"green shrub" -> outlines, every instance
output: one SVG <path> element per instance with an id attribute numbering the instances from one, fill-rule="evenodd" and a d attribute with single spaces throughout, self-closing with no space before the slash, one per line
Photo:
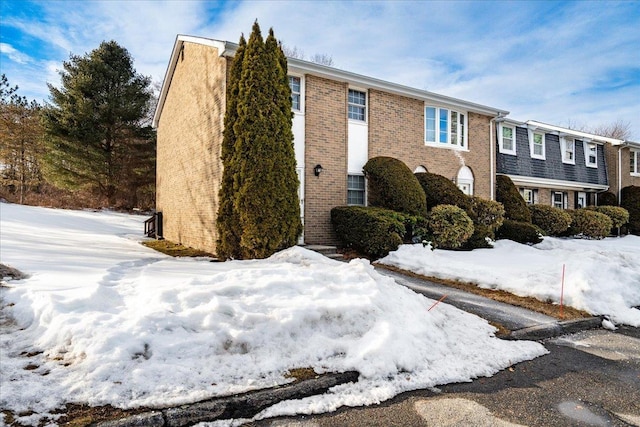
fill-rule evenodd
<path id="1" fill-rule="evenodd" d="M 452 205 L 438 205 L 431 210 L 427 219 L 427 224 L 433 248 L 456 249 L 461 247 L 473 233 L 474 229 L 472 221 L 463 209 Z"/>
<path id="2" fill-rule="evenodd" d="M 385 256 L 391 251 L 396 250 L 403 241 L 402 237 L 406 234 L 405 222 L 407 217 L 397 212 L 383 208 L 354 206 L 342 206 L 331 209 L 331 220 L 338 237 L 346 247 L 350 247 L 372 258 L 377 258 Z"/>
<path id="3" fill-rule="evenodd" d="M 536 244 L 542 242 L 541 230 L 534 225 L 528 222 L 522 222 L 510 220 L 507 219 L 496 232 L 496 239 L 508 239 L 524 244 Z"/>
<path id="4" fill-rule="evenodd" d="M 368 201 L 370 206 L 385 208 L 412 215 L 421 216 L 426 214 L 427 208 L 425 194 L 417 180 L 409 168 L 400 160 L 389 157 L 376 157 L 369 160 L 363 168 L 368 181 Z"/>
<path id="5" fill-rule="evenodd" d="M 568 211 L 572 217 L 572 223 L 568 230 L 569 235 L 576 236 L 580 236 L 592 239 L 601 239 L 607 236 L 612 228 L 613 225 L 611 220 L 607 215 L 588 209 L 577 209 Z"/>
<path id="6" fill-rule="evenodd" d="M 479 197 L 474 196 L 469 198 L 471 203 L 471 208 L 468 213 L 474 224 L 474 230 L 473 234 L 464 245 L 464 249 L 487 248 L 491 247 L 489 240 L 495 240 L 495 231 L 503 224 L 505 212 L 503 205 L 499 202 L 487 200 Z"/>
<path id="7" fill-rule="evenodd" d="M 496 200 L 504 205 L 506 219 L 523 222 L 531 222 L 531 214 L 524 200 L 515 186 L 509 177 L 504 175 L 498 175 L 496 178 Z"/>
<path id="8" fill-rule="evenodd" d="M 618 205 L 617 198 L 615 194 L 607 191 L 607 192 L 602 193 L 598 194 L 597 199 L 598 206 L 616 206 Z"/>
<path id="9" fill-rule="evenodd" d="M 561 235 L 563 233 L 569 228 L 572 218 L 570 214 L 563 210 L 552 206 L 544 205 L 532 205 L 528 207 L 531 213 L 532 223 L 541 229 L 546 235 L 555 236 Z"/>
<path id="10" fill-rule="evenodd" d="M 612 222 L 613 226 L 612 228 L 616 229 L 629 222 L 629 212 L 624 208 L 616 206 L 603 205 L 595 207 L 589 207 L 590 210 L 604 214 L 609 217 Z"/>
<path id="11" fill-rule="evenodd" d="M 469 198 L 450 180 L 443 176 L 427 172 L 417 173 L 415 175 L 426 196 L 427 209 L 431 209 L 438 205 L 444 204 L 457 206 L 461 208 L 466 212 L 470 212 L 471 206 Z"/>
<path id="12" fill-rule="evenodd" d="M 621 192 L 621 201 L 620 206 L 626 209 L 629 213 L 629 231 L 634 234 L 640 235 L 640 186 L 629 186 L 623 188 Z"/>

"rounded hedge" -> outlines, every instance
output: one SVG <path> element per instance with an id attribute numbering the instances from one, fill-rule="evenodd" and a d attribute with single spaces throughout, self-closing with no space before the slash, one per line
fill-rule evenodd
<path id="1" fill-rule="evenodd" d="M 617 198 L 615 194 L 607 191 L 607 192 L 602 193 L 598 194 L 597 199 L 598 206 L 616 206 L 618 205 Z"/>
<path id="2" fill-rule="evenodd" d="M 403 214 L 383 208 L 355 206 L 342 206 L 331 209 L 331 220 L 338 238 L 344 246 L 353 248 L 367 256 L 377 258 L 385 256 L 391 251 L 396 250 L 403 241 L 402 237 L 406 234 L 405 222 L 407 219 Z"/>
<path id="3" fill-rule="evenodd" d="M 415 175 L 426 196 L 426 202 L 429 210 L 433 209 L 435 206 L 444 204 L 457 206 L 461 208 L 469 214 L 471 207 L 471 203 L 468 197 L 449 179 L 441 175 L 425 172 L 415 173 Z"/>
<path id="4" fill-rule="evenodd" d="M 433 248 L 452 249 L 456 249 L 461 247 L 473 233 L 474 229 L 473 222 L 462 208 L 451 205 L 438 205 L 431 210 L 427 219 L 427 224 Z"/>
<path id="5" fill-rule="evenodd" d="M 496 232 L 496 239 L 505 239 L 512 240 L 519 243 L 526 244 L 536 244 L 542 242 L 541 230 L 534 225 L 528 222 L 520 222 L 507 219 Z"/>
<path id="6" fill-rule="evenodd" d="M 486 248 L 491 248 L 490 241 L 495 240 L 495 231 L 501 226 L 504 221 L 504 216 L 505 212 L 502 204 L 498 202 L 484 199 L 476 196 L 469 197 L 471 204 L 471 209 L 469 215 L 473 222 L 474 226 L 474 230 L 473 234 L 467 241 L 464 246 L 465 249 Z"/>
<path id="7" fill-rule="evenodd" d="M 588 209 L 577 209 L 568 211 L 572 217 L 572 223 L 568 230 L 569 234 L 575 236 L 580 236 L 591 239 L 602 239 L 608 235 L 613 226 L 611 219 L 607 215 Z"/>
<path id="8" fill-rule="evenodd" d="M 572 218 L 570 214 L 563 210 L 552 206 L 544 205 L 532 205 L 528 207 L 531 213 L 532 223 L 541 229 L 546 235 L 555 236 L 561 235 L 563 233 L 569 228 Z"/>
<path id="9" fill-rule="evenodd" d="M 427 206 L 424 191 L 411 171 L 402 161 L 391 157 L 374 157 L 369 160 L 363 168 L 368 184 L 368 201 L 370 206 L 385 208 L 413 215 L 422 216 L 426 214 Z"/>
<path id="10" fill-rule="evenodd" d="M 605 206 L 590 207 L 590 209 L 608 216 L 612 222 L 613 226 L 612 228 L 616 228 L 616 229 L 629 222 L 629 213 L 626 209 L 621 207 L 615 206 L 603 205 Z"/>
<path id="11" fill-rule="evenodd" d="M 626 209 L 629 214 L 629 228 L 631 233 L 640 235 L 640 186 L 626 186 L 621 191 L 621 201 L 620 206 Z"/>
<path id="12" fill-rule="evenodd" d="M 496 200 L 504 205 L 505 213 L 506 218 L 514 221 L 527 222 L 531 222 L 531 214 L 526 203 L 516 187 L 508 176 L 502 175 L 496 175 Z"/>

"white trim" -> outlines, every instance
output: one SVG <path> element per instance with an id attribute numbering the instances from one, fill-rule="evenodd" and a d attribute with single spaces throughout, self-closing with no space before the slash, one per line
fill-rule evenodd
<path id="1" fill-rule="evenodd" d="M 576 146 L 575 139 L 571 138 L 572 139 L 567 139 L 565 135 L 560 135 L 559 138 L 562 162 L 565 164 L 570 164 L 575 165 L 576 151 Z M 571 141 L 573 145 L 572 155 L 572 159 L 567 159 L 565 155 L 567 151 L 566 146 L 568 141 Z"/>
<path id="2" fill-rule="evenodd" d="M 583 151 L 585 160 L 585 164 L 587 167 L 594 168 L 598 168 L 598 145 L 594 142 L 582 140 L 583 146 Z M 595 148 L 595 161 L 590 163 L 589 159 L 590 155 L 589 154 L 591 150 L 591 147 Z"/>
<path id="3" fill-rule="evenodd" d="M 296 75 L 298 74 L 288 73 L 287 75 L 287 79 L 288 81 L 290 76 L 291 77 L 298 78 L 300 82 L 299 87 L 300 85 L 299 100 L 299 109 L 294 109 L 292 104 L 292 111 L 296 114 L 304 114 L 304 92 L 305 88 L 304 83 L 304 76 Z"/>
<path id="4" fill-rule="evenodd" d="M 579 189 L 583 190 L 587 189 L 591 190 L 604 191 L 609 189 L 609 185 L 596 184 L 580 182 L 557 180 L 553 179 L 530 177 L 517 175 L 503 174 L 510 178 L 517 186 L 530 186 L 554 189 Z"/>
<path id="5" fill-rule="evenodd" d="M 531 158 L 537 159 L 546 160 L 546 137 L 545 133 L 540 131 L 529 129 L 528 132 L 528 136 L 530 148 L 530 152 Z M 542 154 L 535 154 L 535 135 L 541 135 L 542 139 L 542 144 L 541 146 L 542 150 Z"/>
<path id="6" fill-rule="evenodd" d="M 454 149 L 461 151 L 469 151 L 468 133 L 469 123 L 469 117 L 468 112 L 454 109 L 436 104 L 423 104 L 424 119 L 423 123 L 424 137 L 424 142 L 426 146 Z M 428 107 L 435 110 L 435 117 L 434 140 L 427 140 L 427 112 Z M 447 142 L 440 142 L 440 136 L 441 130 L 440 125 L 441 121 L 440 110 L 447 110 L 446 134 L 447 136 Z M 454 112 L 458 116 L 456 134 L 458 137 L 455 143 L 451 143 L 451 132 L 452 116 Z M 462 124 L 460 121 L 460 116 L 464 117 Z M 462 127 L 462 133 L 460 131 Z"/>
<path id="7" fill-rule="evenodd" d="M 631 158 L 635 158 L 634 161 L 635 171 L 628 171 L 630 172 L 630 176 L 636 177 L 640 176 L 640 150 L 635 149 L 631 149 L 629 150 L 630 156 L 630 161 L 631 163 Z"/>
<path id="8" fill-rule="evenodd" d="M 530 120 L 526 122 L 529 126 L 534 126 L 537 128 L 542 128 L 559 132 L 568 134 L 577 138 L 578 139 L 587 139 L 599 141 L 603 142 L 607 142 L 613 145 L 620 145 L 626 141 L 614 138 L 601 136 L 585 132 L 570 129 L 535 121 Z"/>
<path id="9" fill-rule="evenodd" d="M 347 118 L 349 122 L 356 124 L 368 124 L 369 96 L 368 90 L 349 86 L 347 89 Z M 349 91 L 358 92 L 364 94 L 365 101 L 364 108 L 364 120 L 349 118 L 349 111 L 348 107 L 351 105 L 359 107 L 364 107 L 360 104 L 356 104 L 349 102 Z"/>
<path id="10" fill-rule="evenodd" d="M 516 144 L 517 140 L 516 136 L 517 132 L 516 130 L 516 126 L 508 124 L 501 123 L 499 127 L 498 138 L 499 153 L 503 154 L 516 155 Z M 512 130 L 512 149 L 505 149 L 503 145 L 503 128 L 507 128 Z"/>

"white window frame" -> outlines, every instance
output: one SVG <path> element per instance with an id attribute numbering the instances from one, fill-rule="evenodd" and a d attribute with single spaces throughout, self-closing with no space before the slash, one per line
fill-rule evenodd
<path id="1" fill-rule="evenodd" d="M 538 132 L 529 130 L 530 151 L 531 157 L 537 159 L 546 160 L 546 136 L 544 132 Z M 535 151 L 536 145 L 535 140 L 536 136 L 540 136 L 541 142 L 540 146 L 541 148 L 541 154 L 536 154 Z"/>
<path id="2" fill-rule="evenodd" d="M 301 112 L 303 104 L 302 103 L 302 99 L 303 81 L 302 77 L 294 75 L 288 75 L 289 86 L 291 90 L 292 104 L 292 110 L 297 112 Z M 298 79 L 298 92 L 294 92 L 292 83 L 292 79 Z M 298 108 L 295 108 L 294 103 L 294 98 L 297 94 L 298 102 Z"/>
<path id="3" fill-rule="evenodd" d="M 348 119 L 360 123 L 367 123 L 367 116 L 368 100 L 367 91 L 356 88 L 349 88 L 347 95 L 348 106 L 347 113 Z M 359 93 L 364 95 L 364 104 L 352 102 L 350 96 L 352 92 L 355 93 Z M 351 107 L 361 109 L 363 118 L 362 119 L 353 117 L 351 117 Z"/>
<path id="4" fill-rule="evenodd" d="M 575 149 L 576 143 L 574 139 L 568 139 L 562 135 L 560 138 L 561 155 L 562 157 L 562 162 L 566 164 L 571 164 L 575 165 L 576 150 Z M 572 152 L 572 158 L 568 159 L 566 155 L 568 151 L 568 144 L 572 145 L 571 154 Z"/>
<path id="5" fill-rule="evenodd" d="M 499 152 L 503 154 L 516 155 L 516 126 L 509 125 L 505 124 L 501 124 L 499 127 L 498 137 L 499 143 Z M 511 136 L 512 144 L 512 148 L 510 149 L 504 147 L 504 129 L 510 129 L 512 132 L 512 138 Z"/>
<path id="6" fill-rule="evenodd" d="M 583 148 L 585 159 L 585 164 L 587 167 L 596 168 L 598 167 L 598 163 L 597 159 L 598 155 L 597 144 L 589 141 L 583 141 Z M 593 154 L 594 159 L 593 163 L 590 159 L 591 155 L 590 156 L 592 149 L 593 150 Z"/>
<path id="7" fill-rule="evenodd" d="M 366 178 L 361 174 L 353 174 L 349 173 L 347 177 L 347 204 L 350 206 L 367 206 L 367 196 L 366 187 L 367 189 Z M 354 191 L 362 192 L 362 198 L 363 202 L 362 204 L 356 203 L 349 203 L 349 192 Z M 351 188 L 349 185 L 349 177 L 352 176 L 357 177 L 361 177 L 363 184 L 363 188 Z"/>
<path id="8" fill-rule="evenodd" d="M 448 107 L 433 105 L 424 105 L 424 135 L 425 145 L 429 145 L 457 149 L 468 150 L 467 136 L 468 122 L 468 113 L 463 111 L 453 110 Z M 430 122 L 427 111 L 430 109 L 434 111 L 433 125 L 433 129 L 427 129 Z M 429 138 L 429 130 L 433 131 L 433 138 Z M 455 134 L 455 138 L 451 137 Z"/>
<path id="9" fill-rule="evenodd" d="M 554 207 L 565 210 L 568 209 L 568 198 L 566 193 L 562 192 L 552 191 L 551 198 L 551 205 Z M 556 202 L 556 195 L 560 195 L 561 199 L 560 203 Z M 559 204 L 560 206 L 557 205 Z"/>
<path id="10" fill-rule="evenodd" d="M 640 176 L 640 150 L 636 150 L 632 149 L 630 151 L 630 175 L 633 176 Z"/>
<path id="11" fill-rule="evenodd" d="M 521 188 L 520 193 L 527 205 L 534 205 L 538 203 L 538 190 L 535 189 Z"/>

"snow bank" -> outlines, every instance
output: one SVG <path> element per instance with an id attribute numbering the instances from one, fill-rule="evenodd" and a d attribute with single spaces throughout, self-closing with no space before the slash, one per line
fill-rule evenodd
<path id="1" fill-rule="evenodd" d="M 607 315 L 617 323 L 640 327 L 640 310 L 632 307 L 640 306 L 640 237 L 631 235 L 620 238 L 608 238 L 601 240 L 586 240 L 545 237 L 544 241 L 534 246 L 523 245 L 509 240 L 498 240 L 493 249 L 474 250 L 470 252 L 435 250 L 420 245 L 404 245 L 378 262 L 424 275 L 476 283 L 480 287 L 504 290 L 522 296 L 532 296 L 542 300 L 560 301 L 563 265 L 565 266 L 564 303 L 597 315 Z"/>
<path id="2" fill-rule="evenodd" d="M 16 325 L 3 325 L 0 339 L 2 388 L 0 406 L 14 412 L 34 411 L 41 416 L 66 403 L 109 404 L 123 408 L 142 406 L 161 407 L 285 383 L 285 374 L 290 368 L 312 367 L 318 372 L 357 370 L 361 373 L 359 383 L 336 387 L 327 395 L 282 404 L 266 413 L 323 412 L 342 406 L 369 404 L 388 399 L 403 391 L 488 376 L 510 365 L 547 353 L 539 343 L 499 341 L 486 321 L 443 304 L 427 312 L 433 302 L 376 273 L 368 261 L 336 262 L 296 246 L 265 260 L 215 263 L 205 259 L 172 259 L 137 244 L 144 218 L 105 212 L 62 211 L 2 204 L 2 262 L 32 275 L 28 279 L 10 282 L 12 288 L 1 291 L 3 313 L 14 317 Z"/>

